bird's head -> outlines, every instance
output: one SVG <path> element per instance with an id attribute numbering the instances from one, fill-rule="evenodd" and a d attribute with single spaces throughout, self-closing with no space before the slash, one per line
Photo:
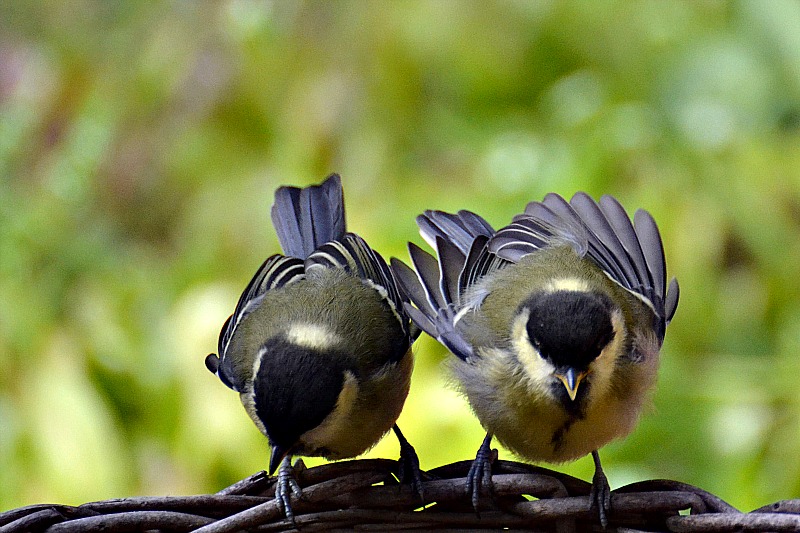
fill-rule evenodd
<path id="1" fill-rule="evenodd" d="M 328 455 L 325 445 L 326 433 L 342 414 L 350 409 L 357 394 L 358 387 L 354 376 L 345 366 L 346 356 L 335 344 L 323 338 L 313 337 L 314 331 L 306 331 L 298 327 L 266 341 L 259 349 L 253 371 L 253 389 L 242 395 L 242 400 L 253 421 L 268 438 L 272 449 L 269 472 L 274 472 L 286 455 Z"/>
<path id="2" fill-rule="evenodd" d="M 620 337 L 624 335 L 621 313 L 608 296 L 599 292 L 584 290 L 556 290 L 534 293 L 521 307 L 515 327 L 515 339 L 517 350 L 528 377 L 561 403 L 568 410 L 575 410 L 592 394 L 593 382 L 602 376 L 610 374 L 621 349 Z"/>

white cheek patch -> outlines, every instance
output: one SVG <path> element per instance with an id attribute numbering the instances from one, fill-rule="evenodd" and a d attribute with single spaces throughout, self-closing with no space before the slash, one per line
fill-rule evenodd
<path id="1" fill-rule="evenodd" d="M 257 353 L 253 363 L 252 378 L 249 384 L 248 388 L 250 393 L 254 394 L 254 384 L 257 378 L 263 358 L 267 351 L 266 347 L 261 347 Z"/>
<path id="2" fill-rule="evenodd" d="M 522 313 L 515 319 L 512 325 L 512 338 L 513 346 L 519 361 L 523 367 L 525 375 L 531 386 L 531 388 L 541 390 L 548 390 L 555 368 L 546 360 L 541 355 L 538 351 L 532 344 L 529 338 L 526 326 L 531 312 L 525 308 Z"/>
<path id="3" fill-rule="evenodd" d="M 590 366 L 592 385 L 592 397 L 596 399 L 604 396 L 608 393 L 611 386 L 611 379 L 616 367 L 617 360 L 622 356 L 628 334 L 622 314 L 618 309 L 611 314 L 612 325 L 614 333 L 614 337 Z"/>
<path id="4" fill-rule="evenodd" d="M 358 397 L 359 388 L 356 378 L 351 372 L 347 371 L 344 374 L 344 383 L 333 410 L 319 425 L 300 436 L 300 440 L 306 449 L 313 450 L 325 447 L 336 441 L 342 431 L 352 425 L 348 422 Z"/>
<path id="5" fill-rule="evenodd" d="M 240 399 L 248 414 L 262 434 L 267 435 L 266 428 L 258 415 L 256 410 L 254 384 L 260 368 L 263 357 L 267 349 L 262 347 L 258 352 L 255 358 L 253 365 L 252 379 L 246 385 L 245 390 L 240 392 Z"/>
<path id="6" fill-rule="evenodd" d="M 621 352 L 627 338 L 627 331 L 621 311 L 616 310 L 611 314 L 612 327 L 614 332 L 614 336 L 612 340 L 602 351 L 598 358 L 612 359 L 612 362 L 616 360 L 621 354 Z"/>
<path id="7" fill-rule="evenodd" d="M 291 342 L 299 346 L 315 349 L 328 349 L 338 344 L 340 340 L 337 334 L 323 325 L 306 323 L 291 323 L 288 328 L 285 337 Z"/>
<path id="8" fill-rule="evenodd" d="M 263 435 L 267 436 L 266 428 L 257 413 L 255 402 L 255 395 L 252 385 L 245 391 L 240 394 L 240 399 L 246 411 L 259 430 Z"/>

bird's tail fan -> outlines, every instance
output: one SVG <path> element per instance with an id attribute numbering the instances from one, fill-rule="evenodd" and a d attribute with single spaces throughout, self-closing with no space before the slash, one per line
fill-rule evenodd
<path id="1" fill-rule="evenodd" d="M 344 203 L 340 176 L 332 173 L 322 184 L 303 188 L 293 187 L 281 187 L 276 192 L 271 214 L 273 223 L 281 246 L 286 255 L 303 259 L 307 258 L 315 249 L 328 242 L 341 239 L 346 232 Z"/>

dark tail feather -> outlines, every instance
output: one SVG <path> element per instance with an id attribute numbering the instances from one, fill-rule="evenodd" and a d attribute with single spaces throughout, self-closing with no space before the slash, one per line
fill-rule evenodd
<path id="1" fill-rule="evenodd" d="M 285 255 L 305 259 L 316 249 L 327 242 L 341 239 L 346 232 L 345 213 L 341 180 L 338 174 L 331 174 L 322 184 L 305 188 L 289 187 L 281 187 L 276 191 L 275 200 L 272 210 L 272 220 L 281 246 Z"/>

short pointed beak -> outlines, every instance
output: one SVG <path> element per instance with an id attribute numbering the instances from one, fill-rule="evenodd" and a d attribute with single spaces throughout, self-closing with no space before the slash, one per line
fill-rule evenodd
<path id="1" fill-rule="evenodd" d="M 287 455 L 288 449 L 277 445 L 273 445 L 272 448 L 269 467 L 269 473 L 271 476 L 280 465 L 283 460 Z"/>
<path id="2" fill-rule="evenodd" d="M 555 375 L 564 385 L 571 400 L 574 401 L 577 395 L 578 389 L 582 381 L 588 373 L 587 371 L 578 372 L 573 368 L 569 367 L 563 374 L 557 372 Z"/>

